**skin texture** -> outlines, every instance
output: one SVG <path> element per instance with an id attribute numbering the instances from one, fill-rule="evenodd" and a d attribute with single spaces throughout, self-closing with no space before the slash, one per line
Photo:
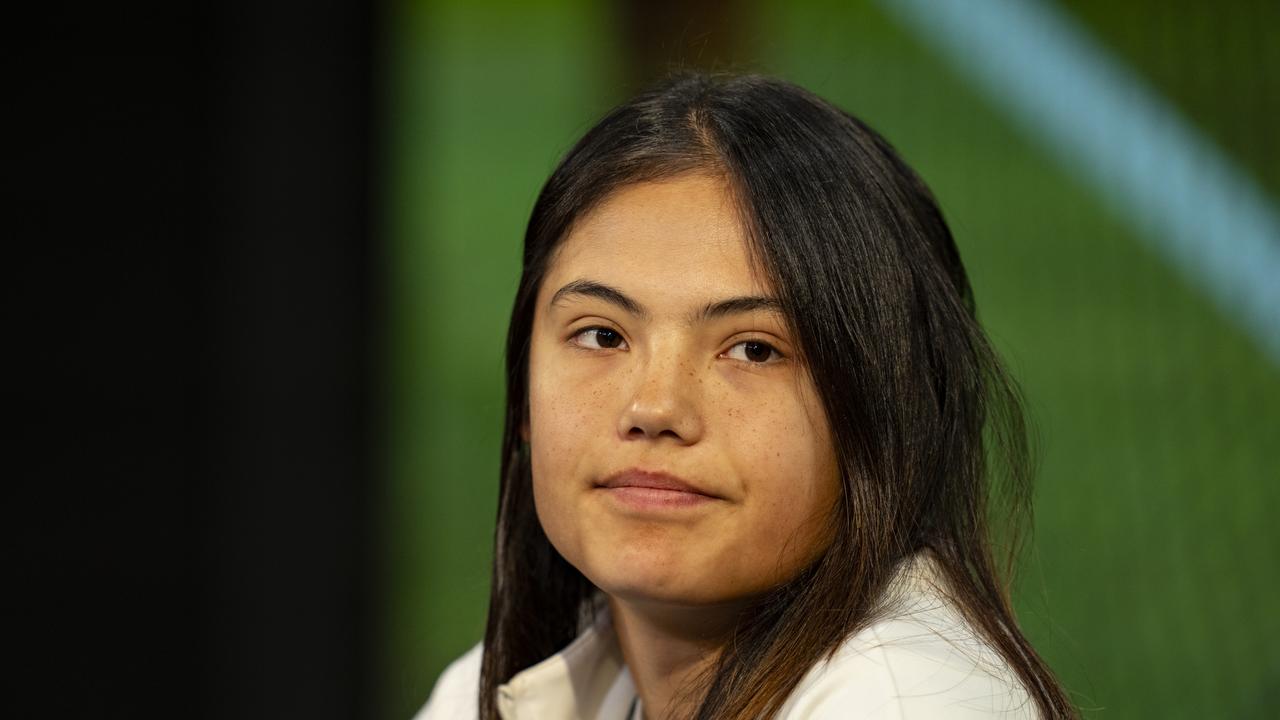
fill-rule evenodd
<path id="1" fill-rule="evenodd" d="M 839 500 L 838 470 L 825 415 L 781 314 L 760 308 L 711 319 L 693 318 L 706 304 L 741 296 L 774 297 L 770 286 L 752 271 L 742 225 L 722 177 L 688 173 L 668 180 L 624 186 L 579 220 L 557 250 L 538 296 L 530 352 L 529 440 L 537 515 L 550 541 L 563 556 L 608 595 L 622 649 L 650 718 L 672 716 L 689 707 L 672 699 L 677 687 L 713 659 L 738 610 L 755 596 L 793 577 L 829 544 L 825 521 Z M 693 483 L 716 498 L 681 508 L 636 508 L 618 500 L 615 492 L 596 487 L 606 476 L 629 468 L 668 472 Z M 552 304 L 553 296 L 568 283 L 588 280 L 615 288 L 646 311 L 641 316 L 599 297 L 570 293 Z"/>

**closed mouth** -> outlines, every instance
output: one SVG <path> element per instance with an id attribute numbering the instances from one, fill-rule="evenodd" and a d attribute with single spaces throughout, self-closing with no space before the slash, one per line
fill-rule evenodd
<path id="1" fill-rule="evenodd" d="M 627 487 L 644 488 L 687 493 L 712 497 L 717 496 L 680 477 L 660 471 L 649 471 L 636 468 L 632 468 L 609 476 L 598 483 L 597 487 L 608 489 Z"/>

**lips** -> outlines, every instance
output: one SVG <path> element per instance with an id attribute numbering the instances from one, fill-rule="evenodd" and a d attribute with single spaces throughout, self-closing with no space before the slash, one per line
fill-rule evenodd
<path id="1" fill-rule="evenodd" d="M 636 468 L 632 468 L 609 476 L 599 483 L 598 487 L 613 489 L 630 487 L 639 488 L 646 488 L 695 494 L 714 498 L 718 496 L 680 477 L 659 471 L 648 471 Z"/>

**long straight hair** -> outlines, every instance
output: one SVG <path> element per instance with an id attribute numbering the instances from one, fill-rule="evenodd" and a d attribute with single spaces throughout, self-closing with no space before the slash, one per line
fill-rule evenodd
<path id="1" fill-rule="evenodd" d="M 698 170 L 725 176 L 747 232 L 751 259 L 776 288 L 804 365 L 823 399 L 840 470 L 841 502 L 830 517 L 832 542 L 824 553 L 796 577 L 754 601 L 710 671 L 698 680 L 695 719 L 751 719 L 772 717 L 807 671 L 873 620 L 877 602 L 902 560 L 922 550 L 933 553 L 965 618 L 1004 656 L 1045 717 L 1071 717 L 1076 713 L 1052 673 L 1017 627 L 1007 588 L 1031 518 L 1032 465 L 1019 393 L 977 320 L 974 299 L 954 240 L 928 188 L 884 139 L 853 116 L 795 85 L 766 77 L 680 73 L 611 111 L 568 152 L 541 190 L 526 229 L 523 266 L 506 342 L 507 403 L 491 592 L 479 692 L 480 717 L 497 719 L 496 690 L 516 673 L 554 654 L 574 639 L 591 610 L 595 587 L 551 546 L 535 515 L 529 449 L 519 430 L 528 417 L 528 359 L 536 298 L 554 251 L 576 220 L 621 186 Z"/>

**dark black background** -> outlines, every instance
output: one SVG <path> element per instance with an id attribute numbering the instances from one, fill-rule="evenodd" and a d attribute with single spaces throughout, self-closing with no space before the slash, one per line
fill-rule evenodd
<path id="1" fill-rule="evenodd" d="M 20 665 L 9 699 L 39 716 L 358 717 L 375 714 L 370 689 L 377 653 L 372 612 L 378 573 L 370 540 L 379 471 L 371 446 L 377 436 L 382 250 L 376 215 L 381 94 L 377 4 L 338 1 L 298 2 L 211 3 L 197 11 L 182 3 L 76 4 L 46 7 L 9 22 L 9 176 L 10 246 L 17 258 L 5 267 L 6 364 L 8 553 L 8 657 Z"/>

